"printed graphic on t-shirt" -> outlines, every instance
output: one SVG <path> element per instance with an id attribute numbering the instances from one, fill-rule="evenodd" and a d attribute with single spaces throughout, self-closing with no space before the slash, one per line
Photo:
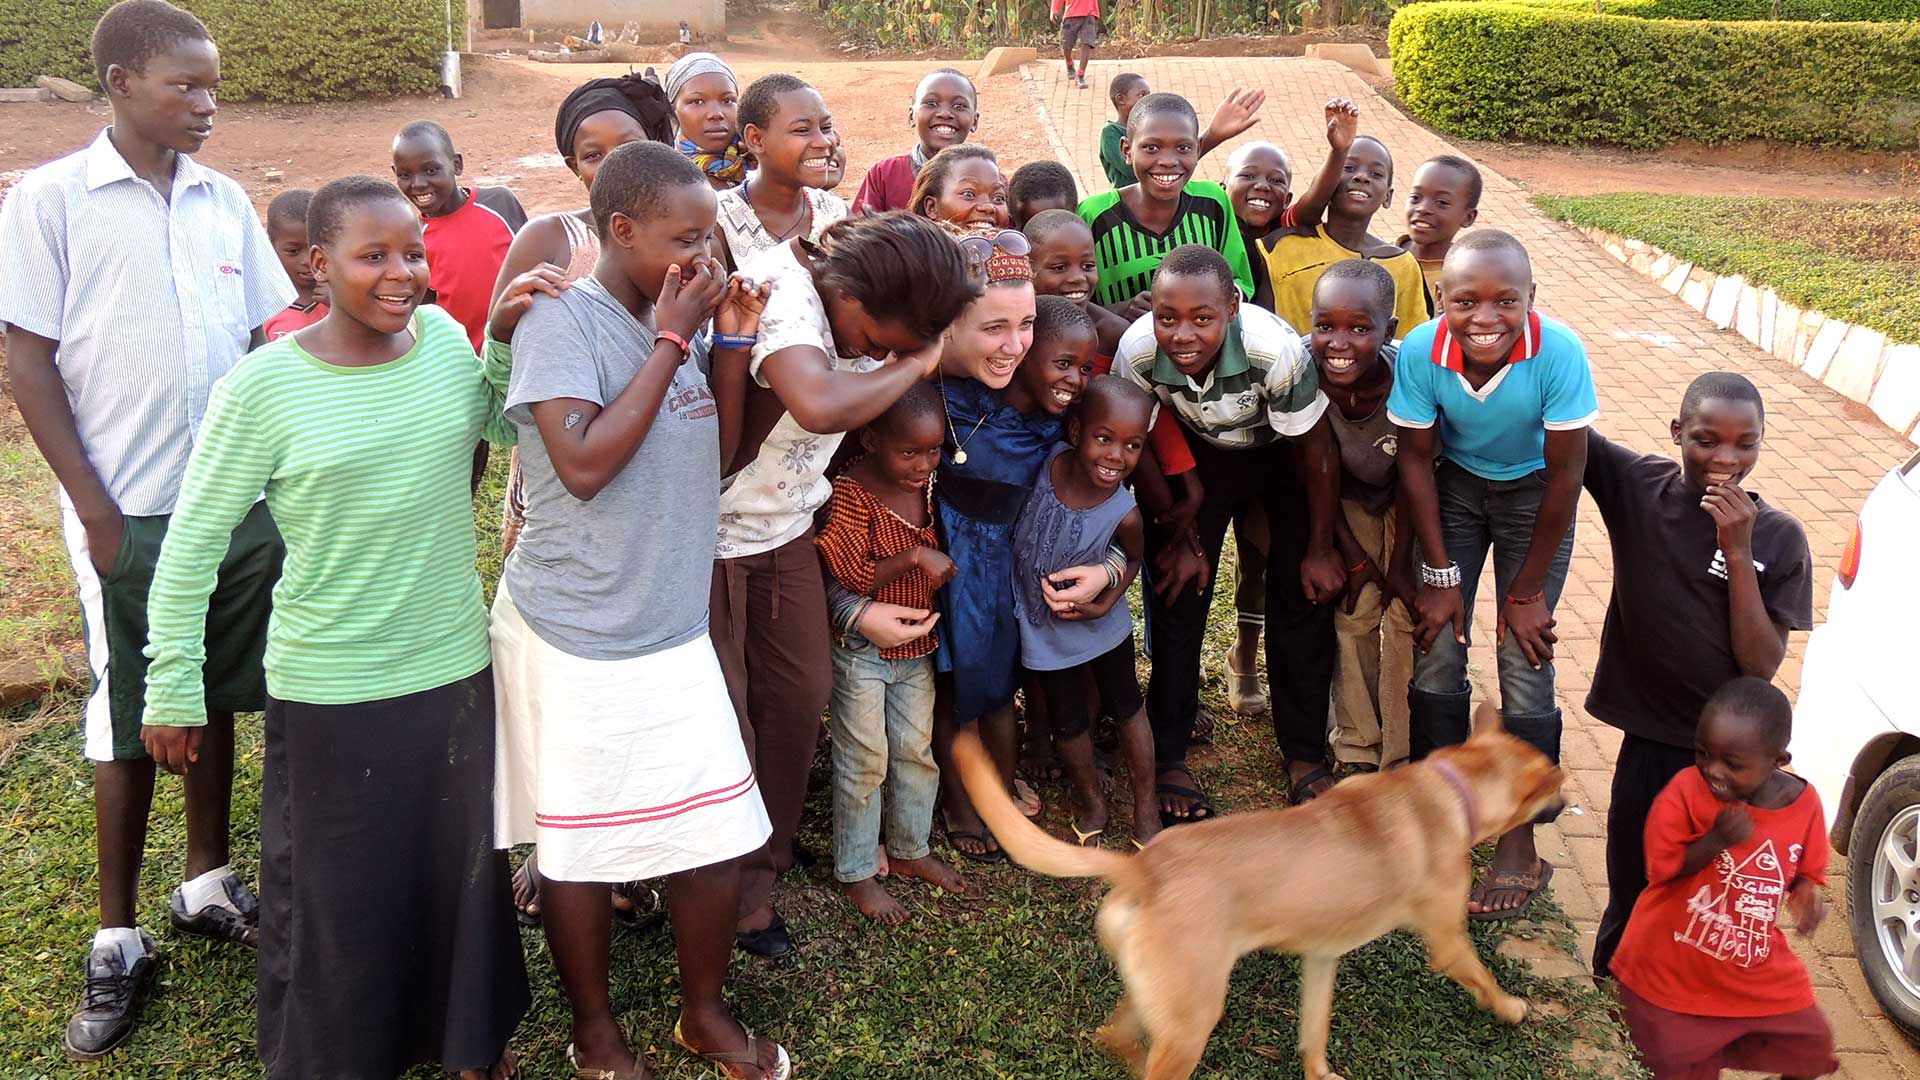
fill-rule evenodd
<path id="1" fill-rule="evenodd" d="M 1773 929 L 1785 891 L 1786 873 L 1775 852 L 1774 841 L 1769 839 L 1737 865 L 1730 854 L 1722 850 L 1715 865 L 1723 874 L 1717 894 L 1712 884 L 1703 885 L 1686 904 L 1690 918 L 1685 933 L 1675 934 L 1675 941 L 1688 945 L 1713 958 L 1749 968 L 1763 963 L 1770 954 Z"/>
<path id="2" fill-rule="evenodd" d="M 692 385 L 676 385 L 664 404 L 666 411 L 674 413 L 682 420 L 697 420 L 717 415 L 717 407 L 708 386 L 703 382 Z"/>
<path id="3" fill-rule="evenodd" d="M 1388 457 L 1397 457 L 1397 432 L 1390 431 L 1378 438 L 1374 443 L 1375 450 Z"/>
<path id="4" fill-rule="evenodd" d="M 1727 564 L 1722 550 L 1716 548 L 1708 570 L 1710 574 L 1722 580 L 1728 580 Z M 1756 574 L 1764 573 L 1766 568 L 1765 564 L 1755 558 L 1753 564 Z"/>

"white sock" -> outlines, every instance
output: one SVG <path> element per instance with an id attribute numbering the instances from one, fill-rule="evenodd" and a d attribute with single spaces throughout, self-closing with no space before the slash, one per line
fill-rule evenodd
<path id="1" fill-rule="evenodd" d="M 124 969 L 130 971 L 136 961 L 147 952 L 140 930 L 133 927 L 100 928 L 94 936 L 92 949 L 110 947 L 118 949 L 121 955 Z"/>
<path id="2" fill-rule="evenodd" d="M 185 882 L 181 885 L 184 906 L 188 915 L 194 915 L 212 906 L 220 906 L 237 911 L 223 887 L 224 881 L 234 875 L 229 863 L 216 868 Z"/>

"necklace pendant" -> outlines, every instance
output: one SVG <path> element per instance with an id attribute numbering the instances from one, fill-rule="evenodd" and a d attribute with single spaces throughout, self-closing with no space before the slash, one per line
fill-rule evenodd
<path id="1" fill-rule="evenodd" d="M 968 459 L 968 455 L 964 449 L 957 449 L 952 456 L 953 463 L 957 465 L 964 465 Z"/>

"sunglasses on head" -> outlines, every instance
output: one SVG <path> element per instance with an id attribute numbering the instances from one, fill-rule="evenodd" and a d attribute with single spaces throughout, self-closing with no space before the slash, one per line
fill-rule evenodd
<path id="1" fill-rule="evenodd" d="M 973 234 L 960 238 L 958 242 L 971 267 L 977 270 L 983 269 L 996 252 L 1022 257 L 1029 255 L 1032 249 L 1030 243 L 1023 233 L 1013 230 L 1003 230 L 993 235 Z"/>

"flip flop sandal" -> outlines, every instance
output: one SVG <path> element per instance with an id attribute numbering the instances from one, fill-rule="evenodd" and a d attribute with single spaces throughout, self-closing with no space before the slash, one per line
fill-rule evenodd
<path id="1" fill-rule="evenodd" d="M 644 1068 L 628 1071 L 587 1068 L 577 1065 L 575 1047 L 570 1044 L 567 1050 L 567 1058 L 574 1080 L 640 1080 L 647 1075 Z"/>
<path id="2" fill-rule="evenodd" d="M 1189 733 L 1189 745 L 1211 745 L 1216 728 L 1216 719 L 1207 709 L 1202 709 L 1197 712 Z"/>
<path id="3" fill-rule="evenodd" d="M 516 892 L 521 882 L 525 881 L 531 886 L 532 894 L 529 903 L 538 903 L 540 889 L 535 867 L 535 853 L 530 853 L 527 859 L 513 874 L 513 887 Z M 514 907 L 516 920 L 521 927 L 536 928 L 541 925 L 541 917 L 538 913 L 530 912 L 523 908 L 509 896 Z"/>
<path id="4" fill-rule="evenodd" d="M 665 905 L 661 894 L 643 881 L 633 881 L 614 885 L 612 889 L 614 894 L 628 901 L 630 906 L 625 908 L 614 907 L 614 918 L 626 928 L 633 929 L 657 924 L 665 919 Z"/>
<path id="5" fill-rule="evenodd" d="M 1496 911 L 1467 911 L 1467 918 L 1476 921 L 1503 921 L 1520 917 L 1525 914 L 1533 901 L 1551 880 L 1554 872 L 1554 865 L 1543 858 L 1537 858 L 1538 869 L 1534 874 L 1512 871 L 1504 871 L 1494 874 L 1484 882 L 1481 889 L 1482 893 L 1495 889 L 1527 888 L 1527 896 L 1523 902 L 1513 907 Z"/>
<path id="6" fill-rule="evenodd" d="M 1080 829 L 1076 822 L 1070 820 L 1069 825 L 1076 837 L 1076 843 L 1082 847 L 1100 847 L 1098 839 L 1104 832 L 1104 828 L 1087 831 Z M 1094 843 L 1087 843 L 1090 839 Z"/>
<path id="7" fill-rule="evenodd" d="M 1194 804 L 1188 816 L 1178 817 L 1163 809 L 1160 815 L 1163 827 L 1169 828 L 1210 819 L 1216 815 L 1215 810 L 1202 792 L 1191 787 L 1169 783 L 1156 783 L 1155 790 L 1157 795 L 1171 795 L 1191 800 Z"/>
<path id="8" fill-rule="evenodd" d="M 1312 801 L 1325 792 L 1313 791 L 1314 786 L 1322 781 L 1330 781 L 1337 782 L 1332 772 L 1323 765 L 1317 765 L 1297 779 L 1290 781 L 1289 792 L 1289 799 L 1294 806 L 1300 806 Z"/>
<path id="9" fill-rule="evenodd" d="M 976 863 L 989 864 L 1003 863 L 1007 861 L 1007 856 L 1004 850 L 996 848 L 977 852 L 972 852 L 958 846 L 958 840 L 972 840 L 984 845 L 992 839 L 985 831 L 949 830 L 945 830 L 948 846 L 957 854 Z"/>
<path id="10" fill-rule="evenodd" d="M 1013 796 L 1023 815 L 1030 819 L 1036 819 L 1044 812 L 1045 806 L 1038 793 L 1024 778 L 1015 776 Z M 1026 804 L 1030 798 L 1035 805 L 1034 809 L 1029 811 Z"/>
<path id="11" fill-rule="evenodd" d="M 679 1047 L 715 1067 L 722 1075 L 730 1078 L 736 1076 L 730 1065 L 743 1065 L 760 1069 L 758 1048 L 762 1041 L 747 1030 L 747 1048 L 738 1051 L 702 1052 L 693 1047 L 683 1037 L 680 1025 L 677 1021 L 672 1038 Z M 787 1080 L 791 1075 L 791 1061 L 785 1048 L 774 1042 L 777 1057 L 774 1067 L 762 1071 L 764 1080 Z"/>

